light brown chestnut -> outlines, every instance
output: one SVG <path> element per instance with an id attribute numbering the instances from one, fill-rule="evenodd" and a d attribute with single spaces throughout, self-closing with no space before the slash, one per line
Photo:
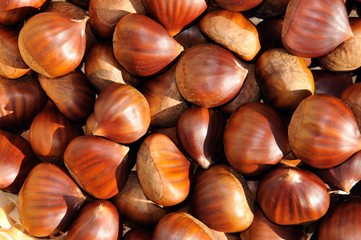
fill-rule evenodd
<path id="1" fill-rule="evenodd" d="M 268 170 L 271 166 L 275 165 L 291 150 L 288 140 L 286 125 L 278 112 L 272 107 L 264 103 L 254 102 L 241 105 L 230 117 L 224 133 L 224 146 L 226 158 L 233 168 L 242 174 L 249 175 L 258 175 Z"/>
<path id="2" fill-rule="evenodd" d="M 218 231 L 227 233 L 244 231 L 246 229 L 250 226 L 253 220 L 253 204 L 250 191 L 243 176 L 234 171 L 231 167 L 223 164 L 216 164 L 205 170 L 199 170 L 195 175 L 193 180 L 192 191 L 190 196 L 191 214 L 212 229 Z"/>
<path id="3" fill-rule="evenodd" d="M 285 50 L 281 48 L 279 49 L 268 49 L 258 58 L 255 71 L 256 79 L 262 94 L 267 102 L 279 110 L 288 111 L 290 112 L 294 110 L 303 99 L 313 94 L 315 89 L 314 79 L 311 71 L 307 66 L 303 58 L 290 54 Z"/>
<path id="4" fill-rule="evenodd" d="M 65 149 L 70 141 L 76 137 L 84 134 L 82 127 L 78 124 L 72 122 L 59 112 L 59 110 L 49 101 L 42 111 L 36 115 L 32 122 L 30 126 L 29 133 L 29 141 L 32 148 L 34 152 L 41 160 L 46 161 L 56 162 L 60 164 L 63 163 L 62 159 Z"/>
<path id="5" fill-rule="evenodd" d="M 257 202 L 267 218 L 274 223 L 282 225 L 298 225 L 313 222 L 318 220 L 326 214 L 330 204 L 330 198 L 325 183 L 316 175 L 306 170 L 294 167 L 280 166 L 265 174 L 259 183 L 257 190 Z"/>
<path id="6" fill-rule="evenodd" d="M 116 208 L 110 201 L 104 200 L 96 200 L 92 202 L 86 203 L 82 209 L 81 209 L 69 228 L 66 239 L 71 240 L 85 239 L 94 240 L 117 240 L 122 234 L 122 223 L 120 217 Z"/>
<path id="7" fill-rule="evenodd" d="M 75 122 L 83 123 L 93 111 L 93 107 L 95 102 L 96 94 L 95 90 L 88 80 L 83 72 L 77 70 L 56 78 L 49 78 L 42 75 L 38 75 L 38 79 L 41 86 L 47 95 L 52 101 L 59 111 L 66 117 L 71 120 Z"/>
<path id="8" fill-rule="evenodd" d="M 1 156 L 0 161 L 1 167 L 0 188 L 2 190 L 14 193 L 18 193 L 26 178 L 29 173 L 39 162 L 39 161 L 33 152 L 29 143 L 22 137 L 18 135 L 2 130 L 0 130 L 0 154 Z"/>
<path id="9" fill-rule="evenodd" d="M 353 36 L 353 34 L 349 23 L 347 10 L 343 0 L 322 0 L 318 1 L 308 0 L 291 0 L 287 7 L 282 28 L 282 41 L 285 48 L 291 53 L 298 56 L 313 58 L 322 56 L 329 53 L 342 43 Z"/>
<path id="10" fill-rule="evenodd" d="M 48 98 L 35 77 L 29 74 L 27 74 L 15 80 L 0 77 L 0 127 L 1 129 L 13 132 L 20 132 L 26 129 L 28 129 L 34 117 L 42 110 L 46 103 Z"/>
<path id="11" fill-rule="evenodd" d="M 120 143 L 126 144 L 134 142 L 142 137 L 147 131 L 150 124 L 150 112 L 149 105 L 145 97 L 135 88 L 131 86 L 118 83 L 113 83 L 101 92 L 96 100 L 94 107 L 94 113 L 90 117 L 93 121 L 87 121 L 87 128 L 93 135 L 105 137 Z"/>
<path id="12" fill-rule="evenodd" d="M 225 47 L 233 52 L 242 59 L 248 61 L 252 60 L 256 56 L 259 51 L 261 47 L 256 26 L 245 17 L 244 17 L 242 13 L 231 11 L 217 9 L 207 13 L 201 20 L 199 25 L 202 32 L 215 42 Z"/>
<path id="13" fill-rule="evenodd" d="M 128 157 L 129 147 L 117 143 L 97 136 L 79 136 L 71 141 L 68 145 L 64 153 L 64 164 L 72 176 L 82 189 L 95 198 L 102 199 L 108 199 L 116 195 L 124 186 L 128 177 L 129 167 L 129 159 Z"/>
<path id="14" fill-rule="evenodd" d="M 209 108 L 219 106 L 226 103 L 235 97 L 240 90 L 247 75 L 247 69 L 241 65 L 232 53 L 228 50 L 215 44 L 208 43 L 206 44 L 198 44 L 184 51 L 177 64 L 176 69 L 176 80 L 178 88 L 182 96 L 188 101 L 201 107 Z"/>
<path id="15" fill-rule="evenodd" d="M 19 193 L 18 206 L 20 221 L 25 230 L 36 237 L 45 237 L 64 231 L 73 220 L 86 198 L 80 189 L 64 169 L 55 164 L 43 162 L 34 167 L 26 179 Z"/>
<path id="16" fill-rule="evenodd" d="M 142 143 L 138 151 L 136 165 L 138 179 L 145 196 L 150 200 L 161 206 L 172 206 L 183 202 L 188 196 L 190 189 L 191 166 L 190 162 L 172 141 L 172 140 L 165 135 L 156 133 L 147 136 Z"/>
<path id="17" fill-rule="evenodd" d="M 131 74 L 137 76 L 150 76 L 158 73 L 165 68 L 183 51 L 183 47 L 174 39 L 164 27 L 154 20 L 144 15 L 135 13 L 130 13 L 119 20 L 115 29 L 113 37 L 113 44 L 114 54 L 119 63 Z"/>
<path id="18" fill-rule="evenodd" d="M 62 13 L 54 12 L 42 12 L 30 18 L 20 30 L 18 42 L 20 53 L 25 63 L 33 70 L 38 73 L 48 77 L 56 77 L 64 75 L 72 71 L 79 66 L 84 55 L 86 46 L 86 36 L 85 31 L 87 19 L 79 20 L 72 19 L 70 16 Z"/>
<path id="19" fill-rule="evenodd" d="M 31 70 L 25 63 L 22 58 L 18 46 L 18 39 L 19 29 L 15 28 L 0 26 L 0 37 L 1 35 L 0 44 L 0 53 L 1 57 L 0 62 L 0 76 L 11 79 L 15 79 L 21 77 Z"/>
<path id="20" fill-rule="evenodd" d="M 111 200 L 118 210 L 120 214 L 123 218 L 125 224 L 126 221 L 131 222 L 127 225 L 131 225 L 147 227 L 154 227 L 158 223 L 161 218 L 170 212 L 170 209 L 165 208 L 159 206 L 150 200 L 146 198 L 138 180 L 137 174 L 135 171 L 131 171 L 128 177 L 128 179 L 124 187 L 118 194 L 114 196 Z"/>
<path id="21" fill-rule="evenodd" d="M 338 165 L 345 161 L 353 154 L 361 149 L 361 138 L 355 117 L 350 108 L 341 100 L 330 95 L 317 94 L 306 98 L 299 105 L 293 114 L 289 125 L 288 132 L 289 141 L 294 155 L 305 163 L 316 168 L 330 168 Z"/>
<path id="22" fill-rule="evenodd" d="M 226 118 L 214 109 L 210 109 L 198 107 L 192 107 L 183 112 L 180 117 L 177 124 L 177 138 L 181 146 L 190 157 L 193 160 L 202 168 L 209 168 L 209 166 L 224 159 L 223 135 L 227 120 Z"/>
<path id="23" fill-rule="evenodd" d="M 181 95 L 179 91 L 176 83 L 175 74 L 176 65 L 172 65 L 172 67 L 165 72 L 161 74 L 149 79 L 145 79 L 140 85 L 139 90 L 144 96 L 147 100 L 150 108 L 151 120 L 150 127 L 160 127 L 162 128 L 175 126 L 181 114 L 187 109 L 188 109 L 189 105 Z"/>
<path id="24" fill-rule="evenodd" d="M 101 39 L 111 39 L 113 35 L 115 27 L 120 19 L 124 16 L 130 13 L 137 13 L 146 14 L 146 11 L 141 0 L 136 1 L 130 0 L 93 0 L 89 2 L 89 7 L 88 7 L 90 19 L 89 18 L 89 23 L 91 27 L 97 36 Z"/>
<path id="25" fill-rule="evenodd" d="M 104 41 L 99 41 L 92 46 L 87 52 L 85 60 L 84 69 L 85 74 L 87 78 L 96 89 L 100 92 L 111 84 L 115 82 L 124 84 L 128 84 L 132 86 L 137 87 L 139 80 L 128 73 L 119 63 L 116 59 L 114 55 L 112 42 Z"/>
<path id="26" fill-rule="evenodd" d="M 207 8 L 207 4 L 205 0 L 185 0 L 181 1 L 173 0 L 142 0 L 143 3 L 149 14 L 153 17 L 167 29 L 172 36 L 177 35 L 182 29 L 193 21 L 201 15 Z"/>

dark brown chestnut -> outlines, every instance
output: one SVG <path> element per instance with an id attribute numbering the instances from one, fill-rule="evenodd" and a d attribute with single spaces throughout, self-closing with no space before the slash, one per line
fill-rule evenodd
<path id="1" fill-rule="evenodd" d="M 226 103 L 235 97 L 240 90 L 247 75 L 247 70 L 238 61 L 232 53 L 228 50 L 215 44 L 198 44 L 184 51 L 177 64 L 176 69 L 176 80 L 178 88 L 182 96 L 188 101 L 201 107 L 209 108 L 219 106 Z"/>
<path id="2" fill-rule="evenodd" d="M 286 11 L 287 6 L 290 0 L 263 0 L 263 2 L 258 5 L 255 11 L 255 16 L 261 19 L 270 19 L 274 17 L 283 16 Z"/>
<path id="3" fill-rule="evenodd" d="M 203 43 L 207 43 L 208 41 L 204 36 L 199 28 L 199 21 L 197 21 L 187 28 L 186 28 L 180 32 L 180 33 L 175 36 L 174 35 L 175 40 L 179 43 L 186 49 L 190 48 L 192 46 Z"/>
<path id="4" fill-rule="evenodd" d="M 148 240 L 152 239 L 153 231 L 146 228 L 132 228 L 123 235 L 123 240 Z"/>
<path id="5" fill-rule="evenodd" d="M 263 176 L 258 186 L 257 193 L 257 202 L 267 218 L 274 223 L 282 225 L 295 225 L 313 222 L 318 220 L 326 214 L 330 204 L 330 198 L 325 183 L 317 176 L 309 171 L 294 167 L 279 166 Z"/>
<path id="6" fill-rule="evenodd" d="M 183 112 L 180 117 L 177 124 L 177 137 L 181 146 L 190 157 L 193 160 L 202 168 L 209 168 L 209 166 L 224 159 L 223 135 L 227 120 L 226 118 L 214 109 L 210 109 L 198 107 L 192 107 Z"/>
<path id="7" fill-rule="evenodd" d="M 29 141 L 32 148 L 34 152 L 41 160 L 46 161 L 56 162 L 60 164 L 63 163 L 62 159 L 65 149 L 70 141 L 76 137 L 84 134 L 82 127 L 78 124 L 73 123 L 60 113 L 56 107 L 49 101 L 43 110 L 35 116 L 30 126 L 29 133 Z"/>
<path id="8" fill-rule="evenodd" d="M 20 221 L 25 230 L 36 237 L 45 237 L 64 231 L 73 220 L 86 198 L 80 189 L 64 169 L 55 164 L 42 162 L 32 169 L 25 181 L 19 193 L 18 206 Z"/>
<path id="9" fill-rule="evenodd" d="M 136 13 L 130 13 L 119 20 L 115 29 L 113 37 L 113 42 L 114 54 L 119 63 L 129 72 L 133 75 L 138 76 L 150 76 L 158 73 L 165 68 L 183 51 L 183 47 L 174 39 L 164 27 L 154 20 L 144 15 Z"/>
<path id="10" fill-rule="evenodd" d="M 346 88 L 342 91 L 340 98 L 340 99 L 344 101 L 350 109 L 351 109 L 355 116 L 360 130 L 361 128 L 361 95 L 360 91 L 361 89 L 361 83 L 359 82 L 354 83 L 356 84 L 351 84 Z"/>
<path id="11" fill-rule="evenodd" d="M 239 12 L 249 10 L 255 7 L 260 4 L 263 0 L 255 0 L 251 1 L 247 0 L 215 0 L 215 1 L 220 7 L 230 11 Z"/>
<path id="12" fill-rule="evenodd" d="M 0 77 L 0 127 L 1 129 L 13 132 L 21 132 L 29 127 L 33 119 L 44 107 L 47 101 L 47 96 L 36 79 L 36 78 L 31 75 L 27 74 L 15 80 L 12 80 Z"/>
<path id="13" fill-rule="evenodd" d="M 81 209 L 69 228 L 66 239 L 71 240 L 87 239 L 92 240 L 117 240 L 122 234 L 122 223 L 120 217 L 116 208 L 110 201 L 104 200 L 96 200 L 96 201 L 85 203 L 83 208 Z"/>
<path id="14" fill-rule="evenodd" d="M 205 0 L 185 0 L 181 1 L 175 0 L 142 0 L 143 3 L 149 14 L 153 17 L 165 27 L 169 32 L 173 36 L 177 35 L 182 29 L 193 21 L 201 15 L 207 8 L 207 4 Z"/>
<path id="15" fill-rule="evenodd" d="M 100 92 L 111 84 L 115 82 L 124 84 L 128 84 L 135 87 L 139 84 L 139 80 L 128 73 L 119 63 L 115 58 L 113 50 L 113 46 L 111 42 L 103 41 L 99 41 L 90 48 L 87 52 L 85 60 L 85 64 L 84 71 L 87 78 L 96 89 Z"/>
<path id="16" fill-rule="evenodd" d="M 333 72 L 325 70 L 319 70 L 313 69 L 312 72 L 315 84 L 315 94 L 327 94 L 340 98 L 342 93 L 345 89 L 353 84 L 352 74 L 351 74 L 347 72 L 345 73 Z"/>
<path id="17" fill-rule="evenodd" d="M 42 75 L 38 75 L 38 79 L 41 86 L 47 95 L 52 101 L 57 108 L 64 116 L 73 121 L 83 123 L 93 111 L 93 107 L 95 102 L 96 94 L 95 90 L 88 80 L 83 72 L 78 70 L 69 73 L 60 77 L 53 78 L 49 78 Z"/>
<path id="18" fill-rule="evenodd" d="M 271 167 L 279 162 L 290 150 L 290 146 L 288 141 L 287 130 L 285 123 L 278 112 L 272 107 L 264 103 L 254 102 L 241 105 L 231 116 L 226 127 L 224 135 L 224 146 L 226 158 L 233 168 L 242 174 L 249 175 L 258 175 L 267 171 Z"/>
<path id="19" fill-rule="evenodd" d="M 101 92 L 96 100 L 94 107 L 94 113 L 89 117 L 93 120 L 87 122 L 87 128 L 93 135 L 105 137 L 120 143 L 126 144 L 134 142 L 142 137 L 148 130 L 150 123 L 150 112 L 149 105 L 145 97 L 135 88 L 129 85 L 125 85 L 120 83 L 113 83 Z"/>
<path id="20" fill-rule="evenodd" d="M 123 217 L 125 225 L 127 221 L 131 222 L 127 225 L 133 225 L 147 227 L 154 226 L 158 223 L 161 218 L 170 212 L 170 210 L 166 208 L 160 207 L 150 200 L 146 198 L 137 178 L 137 174 L 135 171 L 131 171 L 128 177 L 128 179 L 124 187 L 118 194 L 114 196 L 111 200 L 118 210 L 120 214 Z"/>
<path id="21" fill-rule="evenodd" d="M 154 133 L 147 136 L 142 143 L 138 151 L 136 165 L 138 179 L 145 196 L 150 200 L 161 206 L 171 206 L 176 205 L 184 201 L 188 196 L 190 189 L 191 166 L 190 162 L 178 148 L 172 140 L 165 135 L 157 133 Z"/>
<path id="22" fill-rule="evenodd" d="M 234 171 L 231 167 L 223 164 L 211 165 L 210 169 L 197 171 L 193 180 L 192 190 L 190 198 L 191 210 L 191 214 L 208 226 L 210 228 L 214 230 L 227 233 L 244 231 L 246 229 L 250 226 L 253 220 L 253 204 L 250 191 L 243 176 Z"/>
<path id="23" fill-rule="evenodd" d="M 353 154 L 361 149 L 361 137 L 355 117 L 350 108 L 341 100 L 330 95 L 317 94 L 306 98 L 299 105 L 293 114 L 289 125 L 288 132 L 289 141 L 294 155 L 305 163 L 316 168 L 330 168 L 338 165 L 345 161 Z"/>
<path id="24" fill-rule="evenodd" d="M 29 143 L 22 137 L 18 135 L 2 130 L 0 130 L 0 156 L 1 154 L 0 162 L 1 166 L 0 189 L 2 190 L 14 193 L 18 193 L 26 178 L 29 173 L 39 162 L 39 161 L 33 152 Z"/>
<path id="25" fill-rule="evenodd" d="M 282 41 L 285 48 L 291 53 L 298 56 L 313 58 L 322 56 L 329 53 L 342 43 L 353 36 L 353 34 L 349 23 L 347 10 L 343 0 L 322 0 L 318 1 L 308 0 L 290 0 L 286 11 L 282 28 Z"/>
<path id="26" fill-rule="evenodd" d="M 71 141 L 68 145 L 64 153 L 64 163 L 69 172 L 79 185 L 84 190 L 92 196 L 99 199 L 108 199 L 116 195 L 124 186 L 128 177 L 129 167 L 129 159 L 128 157 L 129 147 L 117 143 L 97 136 L 79 136 Z"/>

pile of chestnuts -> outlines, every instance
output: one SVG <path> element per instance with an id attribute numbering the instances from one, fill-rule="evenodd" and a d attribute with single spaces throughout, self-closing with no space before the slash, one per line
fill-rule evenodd
<path id="1" fill-rule="evenodd" d="M 361 234 L 361 107 L 361 1 L 354 0 L 8 0 L 0 3 L 0 239 L 26 240 L 34 239 L 181 240 L 185 239 L 242 240 L 340 240 L 357 239 Z"/>

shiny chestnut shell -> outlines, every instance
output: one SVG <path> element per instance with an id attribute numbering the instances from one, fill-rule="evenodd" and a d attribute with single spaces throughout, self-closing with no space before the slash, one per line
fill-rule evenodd
<path id="1" fill-rule="evenodd" d="M 239 232 L 248 228 L 253 220 L 253 204 L 250 191 L 243 177 L 228 166 L 223 164 L 216 164 L 205 170 L 200 170 L 195 174 L 192 191 L 190 198 L 191 214 L 200 220 L 210 228 L 222 232 Z"/>
<path id="2" fill-rule="evenodd" d="M 19 193 L 18 205 L 20 221 L 23 227 L 31 234 L 36 237 L 44 237 L 64 231 L 68 225 L 69 225 L 84 202 L 86 198 L 83 194 L 80 189 L 64 169 L 53 163 L 44 163 L 39 164 L 31 170 Z"/>
<path id="3" fill-rule="evenodd" d="M 69 228 L 66 239 L 67 238 L 68 240 L 77 239 L 117 240 L 122 234 L 121 222 L 120 217 L 116 208 L 110 201 L 104 200 L 97 200 L 92 202 L 86 203 L 84 207 L 80 210 L 78 214 Z"/>
<path id="4" fill-rule="evenodd" d="M 330 168 L 340 164 L 345 161 L 354 153 L 361 149 L 361 138 L 355 117 L 350 108 L 341 100 L 333 96 L 321 94 L 316 94 L 305 99 L 299 104 L 292 116 L 288 130 L 289 141 L 294 155 L 310 166 L 317 168 Z"/>
<path id="5" fill-rule="evenodd" d="M 330 201 L 330 197 L 327 190 L 327 187 L 319 177 L 309 171 L 294 167 L 279 166 L 262 177 L 257 189 L 257 201 L 266 217 L 274 223 L 282 225 L 292 225 L 309 223 L 317 220 L 324 216 L 329 207 Z"/>
<path id="6" fill-rule="evenodd" d="M 129 147 L 117 143 L 97 136 L 81 136 L 72 140 L 68 145 L 64 153 L 64 164 L 72 176 L 76 181 L 87 193 L 96 198 L 101 199 L 108 199 L 116 195 L 124 186 L 128 177 L 129 167 L 129 158 L 128 157 Z"/>
<path id="7" fill-rule="evenodd" d="M 209 44 L 198 44 L 184 51 L 177 64 L 176 69 L 176 80 L 178 88 L 182 96 L 188 101 L 196 105 L 208 108 L 219 106 L 226 103 L 236 96 L 240 90 L 247 75 L 247 71 L 238 61 L 230 51 L 217 45 L 208 43 Z"/>

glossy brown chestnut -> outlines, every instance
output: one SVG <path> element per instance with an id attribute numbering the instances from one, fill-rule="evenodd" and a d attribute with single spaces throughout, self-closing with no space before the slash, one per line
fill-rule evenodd
<path id="1" fill-rule="evenodd" d="M 21 77 L 31 70 L 25 63 L 22 59 L 18 46 L 18 38 L 19 30 L 15 28 L 6 27 L 4 26 L 0 26 L 0 53 L 1 57 L 0 62 L 0 76 L 11 79 L 15 79 Z"/>
<path id="2" fill-rule="evenodd" d="M 154 240 L 172 239 L 173 240 L 193 239 L 206 240 L 223 240 L 227 239 L 226 237 L 222 238 L 216 236 L 212 230 L 210 229 L 203 223 L 188 213 L 184 212 L 174 212 L 168 214 L 161 219 L 154 230 L 152 238 Z"/>
<path id="3" fill-rule="evenodd" d="M 263 0 L 255 0 L 251 1 L 247 0 L 215 0 L 215 1 L 220 7 L 230 11 L 239 12 L 249 10 L 255 7 L 260 4 Z"/>
<path id="4" fill-rule="evenodd" d="M 274 223 L 282 225 L 293 225 L 309 223 L 317 220 L 324 216 L 329 207 L 330 201 L 330 197 L 328 193 L 327 188 L 323 181 L 317 176 L 309 171 L 294 167 L 279 166 L 263 176 L 263 177 L 259 183 L 257 191 L 257 202 L 267 218 Z"/>
<path id="5" fill-rule="evenodd" d="M 72 140 L 68 145 L 64 153 L 64 164 L 72 176 L 79 185 L 84 190 L 92 196 L 99 199 L 108 199 L 116 195 L 124 186 L 128 177 L 129 167 L 129 159 L 128 157 L 129 147 L 117 143 L 97 136 L 81 136 Z"/>
<path id="6" fill-rule="evenodd" d="M 47 96 L 36 79 L 32 76 L 27 74 L 22 77 L 15 80 L 12 80 L 0 77 L 0 129 L 16 132 L 20 132 L 29 127 L 33 119 L 42 109 L 45 105 L 47 100 Z"/>
<path id="7" fill-rule="evenodd" d="M 154 127 L 162 127 L 162 128 L 175 126 L 178 120 L 180 115 L 189 107 L 187 102 L 184 99 L 179 92 L 176 82 L 175 75 L 175 65 L 174 65 L 165 72 L 150 79 L 145 79 L 140 85 L 139 90 L 144 96 L 147 100 L 149 104 L 151 117 L 151 126 Z"/>
<path id="8" fill-rule="evenodd" d="M 93 30 L 99 38 L 104 39 L 111 39 L 113 35 L 116 26 L 118 22 L 121 18 L 129 13 L 137 13 L 146 14 L 146 11 L 141 0 L 136 1 L 130 0 L 92 0 L 89 4 L 89 17 L 90 15 L 89 23 Z"/>
<path id="9" fill-rule="evenodd" d="M 135 171 L 131 171 L 128 177 L 128 179 L 123 189 L 116 195 L 111 200 L 118 210 L 121 216 L 132 224 L 138 226 L 148 227 L 156 225 L 162 217 L 169 213 L 170 211 L 169 209 L 158 206 L 153 202 L 146 198 L 140 185 Z"/>
<path id="10" fill-rule="evenodd" d="M 316 94 L 303 100 L 296 109 L 292 116 L 288 130 L 289 141 L 294 155 L 310 166 L 317 168 L 330 168 L 338 165 L 345 161 L 353 154 L 361 149 L 361 138 L 355 117 L 350 108 L 341 100 L 330 95 Z"/>
<path id="11" fill-rule="evenodd" d="M 36 115 L 32 122 L 30 126 L 29 133 L 29 141 L 32 148 L 34 152 L 41 160 L 46 161 L 56 162 L 60 164 L 63 162 L 62 159 L 65 149 L 70 141 L 76 137 L 84 134 L 82 127 L 78 124 L 73 123 L 60 113 L 56 107 L 50 102 L 48 103 L 41 112 Z"/>
<path id="12" fill-rule="evenodd" d="M 32 169 L 24 183 L 19 193 L 18 206 L 20 220 L 23 227 L 31 234 L 36 237 L 44 237 L 64 231 L 67 226 L 72 222 L 74 217 L 84 202 L 86 197 L 83 194 L 80 189 L 67 173 L 67 172 L 56 164 L 42 162 Z"/>
<path id="13" fill-rule="evenodd" d="M 238 108 L 229 119 L 224 135 L 224 146 L 226 158 L 233 168 L 242 174 L 249 175 L 257 175 L 265 172 L 271 167 L 279 162 L 290 150 L 287 133 L 287 129 L 285 123 L 278 112 L 272 106 L 259 102 L 244 104 Z"/>
<path id="14" fill-rule="evenodd" d="M 142 0 L 143 3 L 149 14 L 153 17 L 167 29 L 172 36 L 177 35 L 182 29 L 193 21 L 201 15 L 207 8 L 207 4 L 205 0 L 185 0 L 181 1 L 175 0 Z"/>
<path id="15" fill-rule="evenodd" d="M 72 71 L 78 67 L 84 55 L 86 46 L 86 37 L 85 30 L 87 19 L 79 20 L 74 20 L 68 15 L 62 13 L 52 12 L 42 12 L 30 18 L 20 30 L 18 44 L 21 55 L 25 63 L 33 70 L 38 73 L 48 77 L 56 77 L 64 75 Z"/>
<path id="16" fill-rule="evenodd" d="M 242 13 L 218 9 L 216 9 L 207 13 L 201 20 L 199 25 L 202 32 L 212 40 L 230 50 L 242 59 L 248 61 L 252 60 L 257 54 L 261 48 L 257 30 L 253 23 L 248 20 Z"/>
<path id="17" fill-rule="evenodd" d="M 333 240 L 346 239 L 344 240 L 358 239 L 361 233 L 360 211 L 361 207 L 361 198 L 356 198 L 337 204 L 330 212 L 321 222 L 319 226 L 318 235 L 318 240 Z"/>
<path id="18" fill-rule="evenodd" d="M 348 87 L 343 90 L 340 97 L 347 105 L 351 109 L 355 116 L 360 130 L 361 128 L 361 92 L 360 94 L 361 87 L 361 83 L 357 82 L 357 83 L 349 85 Z"/>
<path id="19" fill-rule="evenodd" d="M 104 200 L 95 200 L 97 201 L 86 203 L 80 211 L 69 228 L 66 239 L 71 240 L 85 239 L 94 240 L 117 240 L 122 234 L 122 227 L 120 217 L 116 208 L 110 201 Z"/>
<path id="20" fill-rule="evenodd" d="M 241 89 L 237 95 L 230 101 L 223 105 L 219 107 L 219 110 L 226 115 L 229 116 L 240 106 L 246 103 L 251 102 L 257 102 L 261 99 L 260 90 L 255 78 L 255 65 L 253 64 L 243 64 L 247 70 L 248 72 L 246 79 L 245 79 Z"/>
<path id="21" fill-rule="evenodd" d="M 0 163 L 1 167 L 0 188 L 2 190 L 14 193 L 18 193 L 26 178 L 29 173 L 39 162 L 39 161 L 33 152 L 30 145 L 24 138 L 20 136 L 6 131 L 0 130 L 0 156 L 1 154 Z"/>
<path id="22" fill-rule="evenodd" d="M 40 84 L 42 88 L 58 109 L 64 116 L 73 121 L 83 123 L 93 111 L 93 107 L 95 102 L 96 95 L 95 90 L 88 80 L 83 72 L 77 70 L 68 74 L 61 76 L 62 77 L 50 78 L 42 75 L 38 75 L 38 79 Z"/>
<path id="23" fill-rule="evenodd" d="M 87 78 L 96 89 L 100 92 L 114 82 L 122 83 L 131 85 L 135 87 L 138 85 L 139 80 L 131 75 L 119 64 L 114 55 L 112 42 L 103 41 L 99 41 L 90 48 L 87 52 L 85 60 L 85 65 L 84 70 Z"/>
<path id="24" fill-rule="evenodd" d="M 0 4 L 0 24 L 5 25 L 13 25 L 20 24 L 29 17 L 39 12 L 40 9 L 50 1 L 46 0 L 25 0 L 27 1 L 21 0 L 8 0 L 6 1 L 1 1 Z"/>
<path id="25" fill-rule="evenodd" d="M 124 234 L 123 239 L 124 240 L 147 240 L 152 239 L 153 231 L 150 230 L 145 228 L 144 229 L 138 228 L 132 228 Z"/>
<path id="26" fill-rule="evenodd" d="M 176 42 L 165 28 L 157 22 L 144 15 L 135 13 L 131 13 L 121 18 L 116 26 L 113 37 L 113 42 L 114 54 L 119 63 L 130 73 L 136 76 L 150 76 L 158 73 L 166 67 L 183 51 L 183 47 L 177 42 Z"/>
<path id="27" fill-rule="evenodd" d="M 101 92 L 96 100 L 94 107 L 94 114 L 89 117 L 93 117 L 92 126 L 87 126 L 87 127 L 93 135 L 105 137 L 117 142 L 126 144 L 134 142 L 142 137 L 147 131 L 150 124 L 150 112 L 149 105 L 145 97 L 135 88 L 131 86 L 118 83 L 113 83 Z"/>
<path id="28" fill-rule="evenodd" d="M 186 50 L 179 59 L 176 69 L 176 80 L 179 91 L 184 98 L 190 102 L 201 107 L 209 108 L 219 106 L 226 103 L 235 97 L 240 90 L 247 75 L 247 70 L 238 61 L 230 51 L 217 45 L 208 43 L 209 44 L 198 44 Z"/>
<path id="29" fill-rule="evenodd" d="M 314 69 L 316 70 L 311 70 L 314 78 L 315 86 L 315 94 L 326 94 L 334 96 L 340 98 L 342 93 L 345 89 L 353 84 L 352 74 L 348 73 L 338 73 L 325 70 L 318 70 Z"/>
<path id="30" fill-rule="evenodd" d="M 311 71 L 307 66 L 303 58 L 292 55 L 282 48 L 280 49 L 270 49 L 265 51 L 257 60 L 255 72 L 257 82 L 266 101 L 279 110 L 288 111 L 293 111 L 303 99 L 313 94 L 315 89 L 313 76 Z"/>
<path id="31" fill-rule="evenodd" d="M 291 53 L 298 56 L 313 58 L 322 56 L 329 53 L 342 43 L 353 36 L 353 34 L 349 24 L 348 15 L 344 2 L 341 0 L 322 0 L 318 1 L 308 0 L 291 0 L 288 4 L 284 19 L 282 30 L 282 41 L 285 48 Z"/>
<path id="32" fill-rule="evenodd" d="M 239 232 L 248 228 L 251 224 L 253 220 L 253 203 L 251 200 L 251 193 L 243 177 L 228 166 L 223 164 L 216 164 L 205 170 L 200 170 L 196 173 L 192 187 L 192 192 L 190 197 L 191 211 L 192 215 L 214 230 L 222 232 Z"/>
<path id="33" fill-rule="evenodd" d="M 141 145 L 138 151 L 136 165 L 138 179 L 145 196 L 150 200 L 161 206 L 172 206 L 180 203 L 185 200 L 188 195 L 190 188 L 190 182 L 191 166 L 190 162 L 173 142 L 170 138 L 162 134 L 155 133 L 147 136 Z"/>
<path id="34" fill-rule="evenodd" d="M 287 239 L 298 240 L 306 240 L 307 237 L 303 230 L 302 226 L 292 226 L 275 224 L 268 219 L 261 210 L 257 207 L 254 212 L 254 219 L 252 223 L 248 229 L 241 233 L 241 240 L 283 240 Z"/>
<path id="35" fill-rule="evenodd" d="M 190 157 L 193 160 L 202 168 L 209 168 L 209 166 L 224 159 L 223 135 L 227 120 L 225 117 L 215 110 L 198 107 L 192 107 L 183 112 L 178 121 L 177 126 L 177 137 L 181 146 Z"/>
<path id="36" fill-rule="evenodd" d="M 326 169 L 319 169 L 314 172 L 323 179 L 323 181 L 329 185 L 340 189 L 347 193 L 349 193 L 353 186 L 361 180 L 361 176 L 358 170 L 361 164 L 361 153 L 359 150 L 344 162 L 332 168 Z"/>

